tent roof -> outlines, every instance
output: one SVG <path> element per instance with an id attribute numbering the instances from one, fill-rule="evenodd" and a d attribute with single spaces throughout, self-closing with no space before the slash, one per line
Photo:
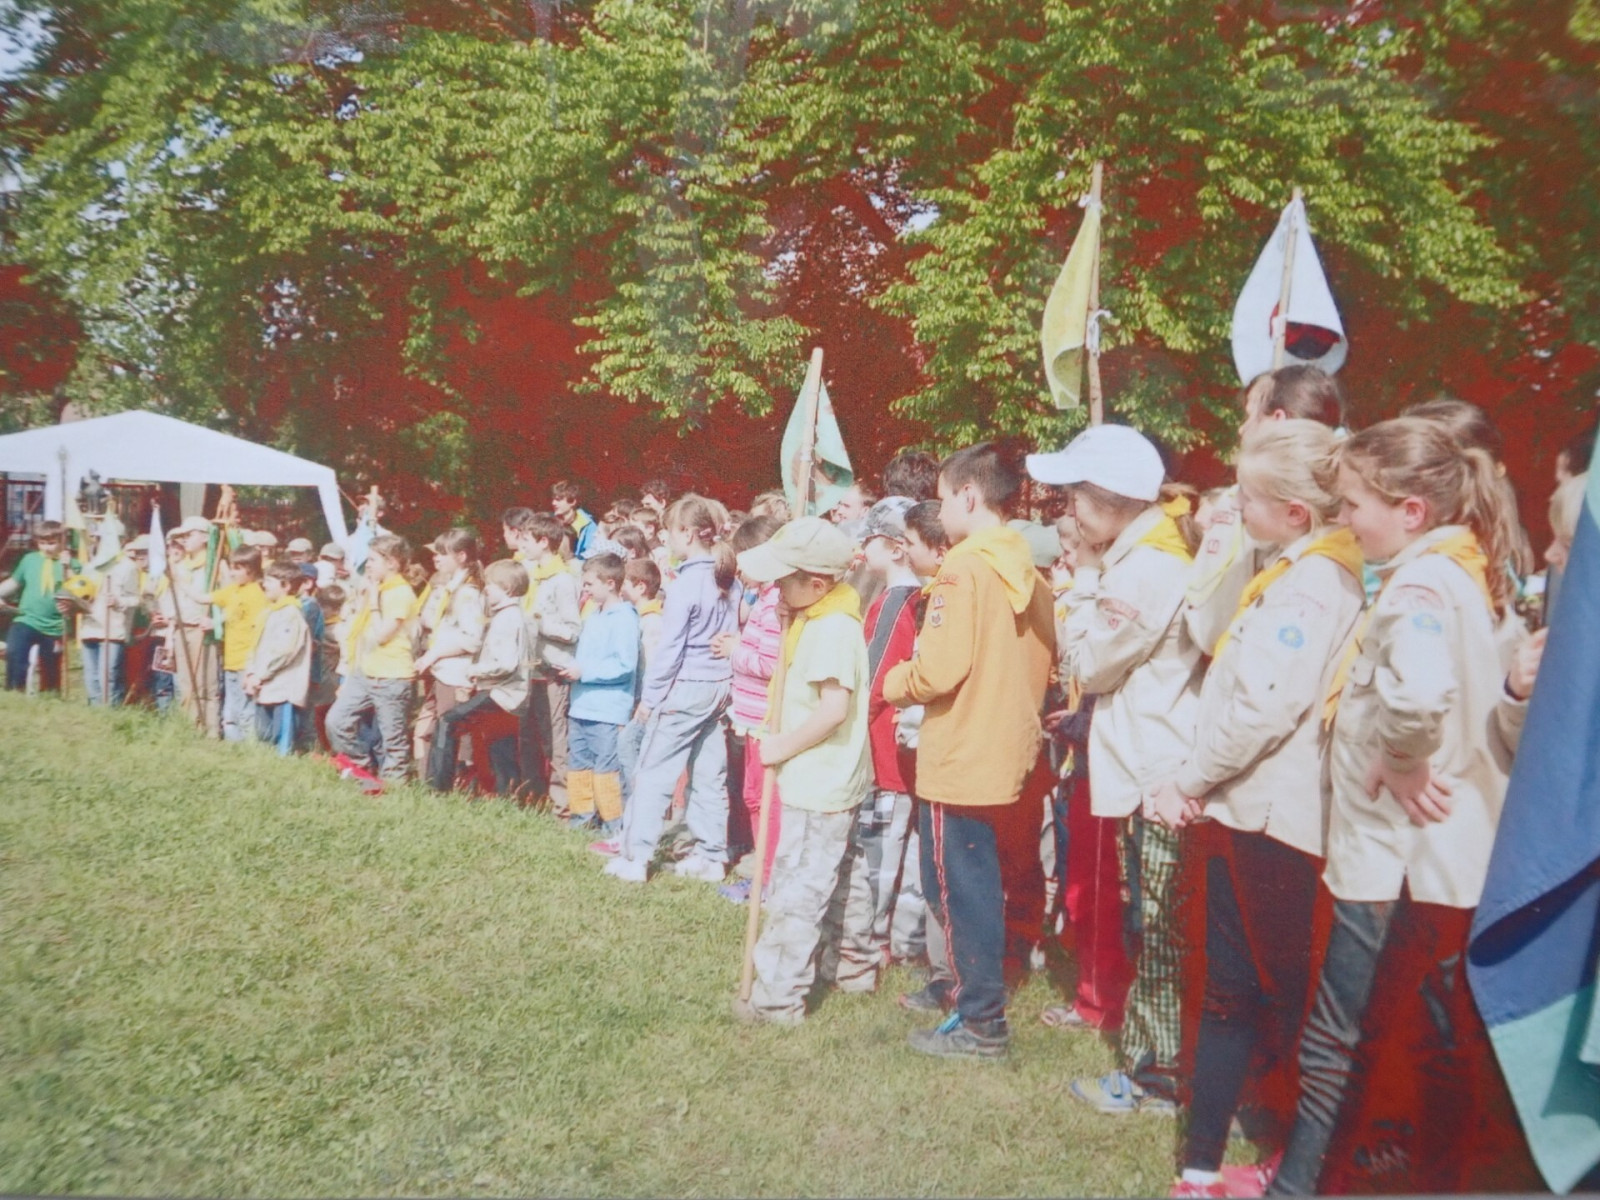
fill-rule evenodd
<path id="1" fill-rule="evenodd" d="M 318 487 L 333 537 L 342 540 L 346 533 L 333 469 L 259 444 L 153 412 L 129 411 L 0 436 L 0 472 L 45 476 L 51 482 L 46 494 L 47 505 L 57 504 L 61 486 L 62 450 L 66 452 L 66 485 L 73 488 L 91 469 L 107 480 L 120 480 L 272 486 Z"/>

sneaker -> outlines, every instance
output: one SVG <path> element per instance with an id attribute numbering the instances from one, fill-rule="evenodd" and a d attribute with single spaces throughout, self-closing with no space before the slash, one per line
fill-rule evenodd
<path id="1" fill-rule="evenodd" d="M 771 1024 L 787 1027 L 797 1027 L 803 1024 L 805 1019 L 803 1010 L 795 1013 L 777 1013 L 755 1008 L 750 1001 L 741 999 L 736 995 L 731 1002 L 731 1010 L 735 1020 L 743 1024 Z"/>
<path id="2" fill-rule="evenodd" d="M 727 865 L 712 860 L 697 853 L 692 853 L 674 864 L 672 870 L 680 877 L 713 883 L 721 883 L 725 877 Z"/>
<path id="3" fill-rule="evenodd" d="M 898 998 L 898 1005 L 907 1011 L 920 1012 L 947 1012 L 951 1003 L 946 985 L 931 982 L 915 992 L 901 994 Z"/>
<path id="4" fill-rule="evenodd" d="M 1003 1020 L 993 1022 L 989 1032 L 982 1032 L 962 1022 L 958 1013 L 953 1015 L 934 1029 L 913 1031 L 907 1039 L 911 1047 L 921 1053 L 941 1057 L 993 1060 L 1003 1059 L 1007 1055 L 1009 1036 Z"/>
<path id="5" fill-rule="evenodd" d="M 621 853 L 620 838 L 616 837 L 590 842 L 588 846 L 589 851 L 605 857 L 613 857 Z"/>
<path id="6" fill-rule="evenodd" d="M 1281 1149 L 1262 1162 L 1251 1165 L 1224 1166 L 1219 1170 L 1227 1190 L 1226 1195 L 1241 1200 L 1251 1200 L 1258 1197 L 1263 1197 L 1276 1175 L 1282 1161 L 1283 1153 Z"/>
<path id="7" fill-rule="evenodd" d="M 569 829 L 580 830 L 592 827 L 595 819 L 592 814 L 569 815 L 566 822 Z"/>
<path id="8" fill-rule="evenodd" d="M 1168 1194 L 1170 1198 L 1181 1200 L 1205 1200 L 1209 1198 L 1224 1200 L 1231 1196 L 1226 1183 L 1222 1178 L 1206 1183 L 1186 1181 L 1180 1177 L 1173 1185 Z"/>
<path id="9" fill-rule="evenodd" d="M 726 883 L 718 887 L 718 894 L 725 899 L 737 904 L 744 904 L 748 902 L 753 883 L 749 878 L 739 878 L 730 883 Z"/>
<path id="10" fill-rule="evenodd" d="M 645 862 L 624 857 L 619 854 L 608 862 L 604 868 L 604 874 L 629 882 L 642 883 L 647 882 L 648 866 Z"/>
<path id="11" fill-rule="evenodd" d="M 1138 1112 L 1155 1115 L 1176 1116 L 1176 1102 L 1139 1087 L 1124 1072 L 1114 1071 L 1097 1078 L 1083 1078 L 1074 1080 L 1070 1086 L 1070 1093 L 1076 1098 L 1105 1114 L 1120 1115 Z"/>

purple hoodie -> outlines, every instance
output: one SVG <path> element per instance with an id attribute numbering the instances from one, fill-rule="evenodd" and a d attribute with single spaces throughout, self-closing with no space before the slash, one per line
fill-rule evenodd
<path id="1" fill-rule="evenodd" d="M 653 712 L 662 705 L 673 682 L 723 682 L 731 680 L 731 659 L 713 656 L 710 647 L 712 639 L 720 633 L 738 633 L 738 592 L 736 586 L 724 591 L 716 585 L 714 559 L 703 554 L 683 562 L 675 579 L 665 587 L 660 638 L 644 682 L 640 704 Z"/>

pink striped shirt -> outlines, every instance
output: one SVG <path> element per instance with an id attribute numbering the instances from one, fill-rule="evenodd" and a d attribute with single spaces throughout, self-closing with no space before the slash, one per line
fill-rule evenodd
<path id="1" fill-rule="evenodd" d="M 781 626 L 778 614 L 779 590 L 775 583 L 764 587 L 759 594 L 731 657 L 732 677 L 731 712 L 735 726 L 752 731 L 760 729 L 765 722 L 768 706 L 768 686 L 777 664 L 781 642 Z"/>

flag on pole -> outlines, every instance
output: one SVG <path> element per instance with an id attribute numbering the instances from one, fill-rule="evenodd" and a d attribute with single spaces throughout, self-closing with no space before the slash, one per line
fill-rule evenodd
<path id="1" fill-rule="evenodd" d="M 148 567 L 150 579 L 155 580 L 164 578 L 166 570 L 166 558 L 165 541 L 158 505 L 152 505 L 151 525 L 149 534 Z"/>
<path id="2" fill-rule="evenodd" d="M 1041 347 L 1046 375 L 1053 402 L 1058 409 L 1076 408 L 1081 402 L 1085 353 L 1093 333 L 1096 315 L 1089 311 L 1092 275 L 1099 247 L 1102 205 L 1098 200 L 1084 198 L 1085 214 L 1073 244 L 1047 300 L 1041 326 Z"/>
<path id="3" fill-rule="evenodd" d="M 784 433 L 780 449 L 782 479 L 786 498 L 793 516 L 826 514 L 835 506 L 854 482 L 853 470 L 826 387 L 819 379 L 819 391 L 810 501 L 804 514 L 798 508 L 801 461 L 804 453 L 806 410 L 804 389 L 798 399 Z"/>
<path id="4" fill-rule="evenodd" d="M 1600 946 L 1600 670 L 1600 475 L 1591 464 L 1582 515 L 1567 567 L 1561 605 L 1554 615 L 1514 764 L 1483 893 L 1474 918 L 1468 961 L 1469 983 L 1492 1042 L 1535 1161 L 1552 1191 L 1567 1193 L 1600 1162 L 1600 1006 L 1596 1002 L 1596 953 Z"/>
<path id="5" fill-rule="evenodd" d="M 1276 228 L 1249 275 L 1234 310 L 1231 335 L 1234 360 L 1242 384 L 1273 368 L 1274 341 L 1280 324 L 1279 306 L 1291 229 L 1295 245 L 1285 346 L 1285 365 L 1310 364 L 1332 374 L 1343 365 L 1349 348 L 1338 310 L 1311 237 L 1303 199 L 1297 196 L 1285 207 Z"/>

